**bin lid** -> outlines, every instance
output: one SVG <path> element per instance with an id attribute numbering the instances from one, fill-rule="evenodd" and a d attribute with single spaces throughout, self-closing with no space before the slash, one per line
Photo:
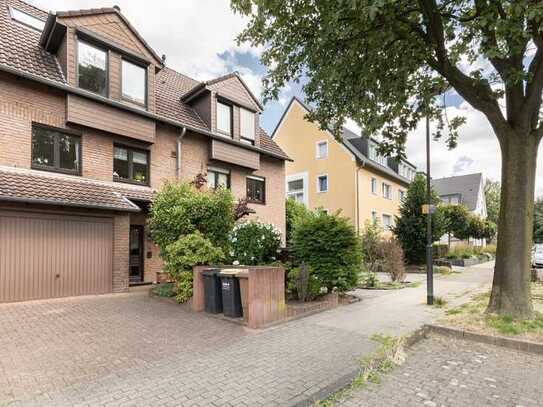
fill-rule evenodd
<path id="1" fill-rule="evenodd" d="M 208 268 L 210 269 L 205 269 L 202 273 L 202 275 L 207 276 L 214 276 L 220 273 L 220 269 L 216 268 Z"/>
<path id="2" fill-rule="evenodd" d="M 223 269 L 220 273 L 221 276 L 236 276 L 241 273 L 249 271 L 246 269 L 238 269 L 232 268 L 230 269 Z"/>

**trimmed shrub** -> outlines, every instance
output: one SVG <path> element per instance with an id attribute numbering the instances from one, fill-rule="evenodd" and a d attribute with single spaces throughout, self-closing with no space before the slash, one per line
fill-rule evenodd
<path id="1" fill-rule="evenodd" d="M 271 224 L 262 223 L 255 221 L 247 221 L 249 222 L 239 224 L 234 227 L 229 238 L 231 251 L 229 253 L 232 260 L 244 265 L 263 265 L 275 261 L 281 245 L 281 232 Z"/>
<path id="2" fill-rule="evenodd" d="M 159 246 L 162 256 L 169 245 L 175 242 L 181 237 L 199 231 L 215 245 L 225 250 L 228 244 L 228 235 L 234 225 L 234 198 L 229 190 L 221 188 L 215 189 L 198 189 L 190 183 L 166 183 L 156 195 L 150 209 L 148 224 L 150 235 L 154 242 Z"/>
<path id="3" fill-rule="evenodd" d="M 300 265 L 302 261 L 310 266 L 321 285 L 327 288 L 329 293 L 335 290 L 342 292 L 349 290 L 356 286 L 361 266 L 361 259 L 360 242 L 353 227 L 347 218 L 342 217 L 338 214 L 327 214 L 322 211 L 317 211 L 301 221 L 294 230 L 292 245 L 294 259 Z"/>
<path id="4" fill-rule="evenodd" d="M 222 250 L 214 245 L 211 241 L 203 237 L 204 236 L 198 231 L 182 237 L 175 242 L 168 245 L 165 250 L 164 257 L 165 263 L 164 268 L 176 282 L 177 286 L 177 300 L 180 302 L 186 302 L 192 295 L 192 267 L 199 265 L 212 265 L 221 262 L 224 258 L 224 254 Z"/>
<path id="5" fill-rule="evenodd" d="M 290 294 L 301 302 L 310 301 L 314 299 L 320 295 L 320 290 L 321 288 L 320 283 L 309 266 L 306 266 L 304 262 L 303 264 L 290 270 L 287 277 L 287 289 Z"/>

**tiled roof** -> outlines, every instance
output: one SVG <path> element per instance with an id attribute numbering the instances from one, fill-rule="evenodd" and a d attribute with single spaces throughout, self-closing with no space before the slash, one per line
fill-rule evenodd
<path id="1" fill-rule="evenodd" d="M 18 23 L 11 19 L 9 7 L 14 7 L 44 21 L 47 19 L 47 13 L 19 0 L 0 0 L 0 65 L 4 65 L 30 74 L 39 76 L 56 82 L 65 83 L 62 72 L 55 56 L 50 54 L 39 46 L 40 32 L 36 30 Z"/>
<path id="2" fill-rule="evenodd" d="M 140 189 L 116 186 L 109 183 L 96 181 L 78 177 L 10 167 L 0 167 L 0 201 L 15 201 L 33 203 L 51 204 L 72 207 L 80 207 L 110 210 L 137 212 L 141 209 L 128 199 L 148 201 L 153 197 L 150 188 Z"/>
<path id="3" fill-rule="evenodd" d="M 456 176 L 431 180 L 432 186 L 440 197 L 443 197 L 453 195 L 459 195 L 460 199 L 460 203 L 464 205 L 468 210 L 473 211 L 477 208 L 477 204 L 479 195 L 479 191 L 482 186 L 482 173 L 475 173 L 460 176 Z"/>
<path id="4" fill-rule="evenodd" d="M 47 12 L 30 5 L 21 0 L 0 0 L 0 66 L 4 66 L 62 84 L 67 85 L 56 57 L 39 47 L 40 32 L 13 21 L 9 13 L 9 7 L 15 7 L 44 21 L 47 19 Z M 156 97 L 156 114 L 162 118 L 206 132 L 211 131 L 194 109 L 181 101 L 181 97 L 202 83 L 169 68 L 164 68 L 157 74 Z M 261 149 L 265 152 L 287 159 L 289 158 L 272 139 L 260 128 Z M 58 12 L 57 15 L 71 16 L 114 11 L 116 10 L 108 8 L 106 9 L 96 9 Z M 220 81 L 223 77 L 215 79 Z M 136 31 L 131 25 L 132 30 Z"/>

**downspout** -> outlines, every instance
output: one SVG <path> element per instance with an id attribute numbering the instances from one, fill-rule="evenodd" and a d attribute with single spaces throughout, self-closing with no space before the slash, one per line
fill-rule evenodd
<path id="1" fill-rule="evenodd" d="M 184 126 L 182 127 L 181 127 L 179 136 L 177 137 L 176 152 L 176 174 L 178 182 L 180 180 L 181 172 L 181 157 L 182 143 L 182 139 L 184 138 L 186 131 L 186 127 Z"/>

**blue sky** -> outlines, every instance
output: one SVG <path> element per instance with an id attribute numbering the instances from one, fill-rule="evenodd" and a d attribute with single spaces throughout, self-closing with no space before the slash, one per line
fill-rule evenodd
<path id="1" fill-rule="evenodd" d="M 228 0 L 154 0 L 151 6 L 149 2 L 129 0 L 28 0 L 43 9 L 54 10 L 82 9 L 118 5 L 126 16 L 158 54 L 167 54 L 167 66 L 200 80 L 210 79 L 234 70 L 238 71 L 257 96 L 262 88 L 262 78 L 266 71 L 259 61 L 262 49 L 256 49 L 246 44 L 237 45 L 235 38 L 246 25 L 246 20 L 232 12 Z M 449 151 L 442 142 L 432 142 L 432 173 L 434 178 L 477 172 L 482 172 L 485 177 L 499 180 L 501 163 L 498 143 L 486 119 L 451 91 L 447 97 L 448 117 L 463 115 L 469 122 L 461 129 L 458 149 Z M 261 124 L 270 134 L 275 126 L 292 95 L 303 98 L 300 85 L 289 84 L 282 92 L 278 100 L 268 103 L 261 118 Z M 406 148 L 409 160 L 421 169 L 425 167 L 424 128 L 422 124 L 409 136 Z M 543 158 L 538 159 L 537 195 L 543 195 Z M 348 127 L 352 130 L 359 131 L 352 122 Z"/>

